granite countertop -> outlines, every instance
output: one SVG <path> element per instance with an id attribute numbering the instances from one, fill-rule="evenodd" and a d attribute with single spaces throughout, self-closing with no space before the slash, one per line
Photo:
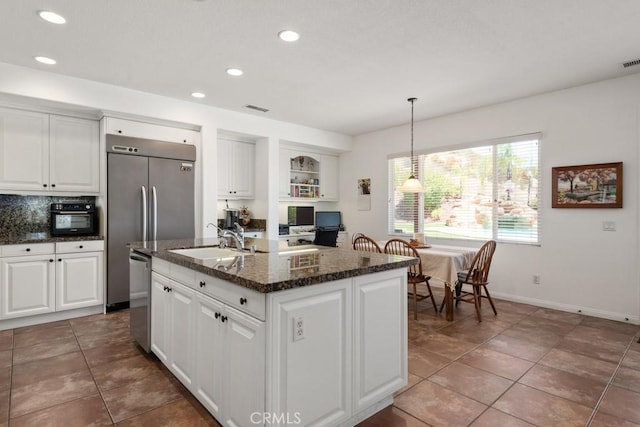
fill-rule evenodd
<path id="1" fill-rule="evenodd" d="M 98 235 L 88 235 L 66 236 L 53 236 L 48 232 L 39 232 L 35 233 L 24 233 L 12 235 L 0 236 L 0 245 L 21 244 L 44 243 L 50 243 L 72 241 L 99 240 L 104 240 L 104 236 Z"/>
<path id="2" fill-rule="evenodd" d="M 271 248 L 271 252 L 241 255 L 235 260 L 226 260 L 220 261 L 216 259 L 200 260 L 170 252 L 169 249 L 181 249 L 216 246 L 218 242 L 218 238 L 197 238 L 192 239 L 140 242 L 133 242 L 128 245 L 133 250 L 213 276 L 262 293 L 266 293 L 306 286 L 383 271 L 406 267 L 419 261 L 414 258 L 384 254 L 355 251 L 350 248 L 337 248 L 309 245 L 288 248 L 288 252 L 278 253 L 278 241 L 268 241 L 264 239 L 247 239 L 246 246 L 257 245 L 259 250 L 262 246 Z M 318 250 L 300 252 L 300 248 Z M 243 265 L 238 267 L 240 256 L 243 260 Z M 220 269 L 229 267 L 229 270 Z"/>

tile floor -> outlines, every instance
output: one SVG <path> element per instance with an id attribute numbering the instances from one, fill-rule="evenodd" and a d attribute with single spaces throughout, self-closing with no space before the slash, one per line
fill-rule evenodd
<path id="1" fill-rule="evenodd" d="M 409 384 L 397 394 L 393 405 L 361 423 L 361 427 L 428 426 L 532 426 L 640 426 L 640 344 L 636 343 L 640 330 L 638 326 L 503 301 L 496 301 L 499 314 L 495 318 L 487 305 L 483 310 L 484 322 L 477 323 L 472 305 L 462 304 L 456 309 L 456 322 L 448 322 L 435 315 L 428 300 L 421 303 L 418 321 L 409 316 Z M 133 342 L 128 331 L 128 314 L 127 310 L 0 332 L 0 427 L 12 426 L 201 426 L 218 424 L 155 357 L 143 354 Z M 442 294 L 434 289 L 438 302 Z"/>

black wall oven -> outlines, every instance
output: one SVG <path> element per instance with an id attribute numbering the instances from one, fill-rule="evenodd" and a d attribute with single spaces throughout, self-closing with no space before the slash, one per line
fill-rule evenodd
<path id="1" fill-rule="evenodd" d="M 97 233 L 97 220 L 95 204 L 81 202 L 83 203 L 54 203 L 50 205 L 51 236 L 57 236 L 91 235 Z"/>

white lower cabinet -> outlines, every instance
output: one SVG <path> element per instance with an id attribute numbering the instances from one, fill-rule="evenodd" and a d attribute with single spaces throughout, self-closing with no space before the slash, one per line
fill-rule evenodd
<path id="1" fill-rule="evenodd" d="M 251 414 L 260 414 L 255 420 L 260 420 L 264 411 L 265 349 L 265 326 L 263 322 L 246 315 L 212 298 L 202 295 L 197 295 L 196 347 L 196 370 L 197 374 L 195 394 L 204 405 L 223 425 L 238 426 L 261 425 L 262 422 L 252 422 Z"/>
<path id="2" fill-rule="evenodd" d="M 100 305 L 103 303 L 103 280 L 104 274 L 103 255 L 104 241 L 77 241 L 70 242 L 8 245 L 0 246 L 0 318 L 4 319 L 22 317 Z"/>
<path id="3" fill-rule="evenodd" d="M 393 393 L 407 384 L 406 269 L 400 269 L 265 294 L 263 311 L 250 304 L 261 299 L 245 288 L 200 274 L 154 258 L 154 272 L 152 276 L 151 326 L 152 350 L 223 426 L 288 425 L 315 426 L 352 426 L 392 403 Z"/>
<path id="4" fill-rule="evenodd" d="M 55 307 L 57 311 L 73 309 L 101 304 L 103 300 L 103 287 L 104 257 L 103 252 L 91 252 L 89 253 L 78 253 L 58 255 L 56 269 L 56 302 Z"/>
<path id="5" fill-rule="evenodd" d="M 268 412 L 283 415 L 291 420 L 300 419 L 300 425 L 337 425 L 351 416 L 351 369 L 352 363 L 351 278 L 321 285 L 274 293 L 271 304 L 273 314 L 271 328 L 273 340 L 271 372 L 273 380 L 269 392 L 271 399 Z"/>
<path id="6" fill-rule="evenodd" d="M 0 259 L 1 283 L 1 300 L 0 317 L 5 319 L 47 313 L 55 311 L 55 271 L 54 254 L 44 255 L 10 257 Z"/>
<path id="7" fill-rule="evenodd" d="M 407 382 L 408 341 L 406 325 L 407 316 L 406 287 L 404 276 L 400 277 L 392 272 L 385 272 L 374 275 L 362 276 L 354 278 L 354 380 L 354 400 L 356 412 L 366 408 L 403 387 Z M 384 307 L 397 307 L 399 310 L 389 310 Z M 402 293 L 397 291 L 403 289 Z"/>
<path id="8" fill-rule="evenodd" d="M 175 281 L 153 272 L 152 277 L 152 303 L 151 348 L 154 352 L 187 388 L 192 388 L 194 373 L 194 363 L 193 359 L 194 349 L 194 322 L 195 292 Z"/>

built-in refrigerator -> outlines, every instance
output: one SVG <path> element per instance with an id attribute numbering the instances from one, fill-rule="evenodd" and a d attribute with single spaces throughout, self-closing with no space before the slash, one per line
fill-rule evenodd
<path id="1" fill-rule="evenodd" d="M 196 157 L 196 148 L 192 145 L 166 142 L 112 135 L 106 135 L 107 164 L 107 309 L 119 308 L 128 304 L 130 297 L 129 268 L 129 250 L 126 243 L 136 241 L 148 241 L 187 238 L 193 238 L 195 233 L 194 224 L 194 168 Z"/>

